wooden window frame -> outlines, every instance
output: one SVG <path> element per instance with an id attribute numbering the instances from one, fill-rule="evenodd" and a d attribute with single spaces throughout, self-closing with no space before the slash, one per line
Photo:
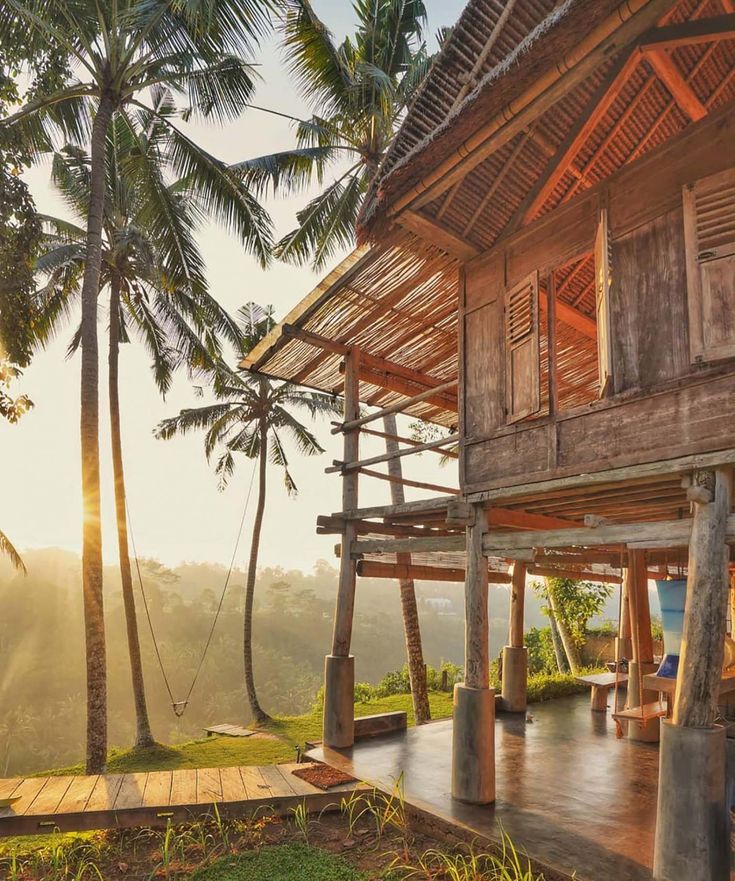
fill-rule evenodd
<path id="1" fill-rule="evenodd" d="M 540 378 L 541 374 L 539 312 L 539 273 L 536 269 L 514 286 L 506 290 L 504 306 L 504 338 L 506 354 L 505 399 L 506 424 L 513 424 L 541 412 L 541 397 Z M 530 342 L 532 350 L 532 363 L 534 367 L 531 376 L 533 383 L 530 394 L 531 406 L 517 413 L 513 413 L 513 353 L 521 346 Z M 531 333 L 525 335 L 521 342 L 514 345 L 511 340 L 509 332 L 509 305 L 514 295 L 530 286 L 532 294 L 531 313 L 530 319 Z"/>

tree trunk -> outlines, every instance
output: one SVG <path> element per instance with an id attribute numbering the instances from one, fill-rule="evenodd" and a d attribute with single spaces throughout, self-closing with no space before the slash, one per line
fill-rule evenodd
<path id="1" fill-rule="evenodd" d="M 106 650 L 104 625 L 102 541 L 100 515 L 99 414 L 99 375 L 97 323 L 106 168 L 106 136 L 114 109 L 113 100 L 109 95 L 103 93 L 94 119 L 91 144 L 90 199 L 86 238 L 85 265 L 81 299 L 81 384 L 80 429 L 83 508 L 82 575 L 86 653 L 87 693 L 87 745 L 86 770 L 89 775 L 103 772 L 106 764 L 107 740 Z"/>
<path id="2" fill-rule="evenodd" d="M 559 633 L 557 621 L 553 611 L 550 607 L 548 613 L 551 634 L 552 644 L 556 661 L 557 667 L 559 673 L 564 673 L 568 672 L 568 665 Z"/>
<path id="3" fill-rule="evenodd" d="M 264 712 L 259 703 L 255 687 L 253 668 L 252 637 L 253 611 L 254 592 L 260 540 L 266 497 L 267 457 L 268 446 L 267 425 L 261 420 L 260 430 L 259 478 L 257 506 L 253 528 L 246 586 L 243 650 L 244 654 L 244 671 L 247 697 L 251 715 L 256 722 L 261 724 L 270 721 L 270 717 Z"/>
<path id="4" fill-rule="evenodd" d="M 565 618 L 563 610 L 558 605 L 556 598 L 552 589 L 547 586 L 547 592 L 550 606 L 553 612 L 561 641 L 569 668 L 573 674 L 577 674 L 581 665 L 579 653 Z"/>
<path id="5" fill-rule="evenodd" d="M 126 497 L 122 448 L 119 394 L 119 352 L 120 326 L 119 322 L 120 278 L 114 273 L 111 282 L 108 375 L 111 444 L 115 497 L 116 519 L 122 590 L 125 613 L 127 636 L 136 718 L 136 747 L 151 747 L 155 742 L 151 732 L 146 702 L 145 689 L 129 551 L 126 512 Z"/>
<path id="6" fill-rule="evenodd" d="M 408 666 L 415 720 L 417 725 L 427 723 L 431 718 L 420 628 L 414 579 L 399 579 L 401 605 Z M 397 505 L 405 502 L 404 486 L 396 480 L 390 482 L 392 504 Z M 400 457 L 388 461 L 388 472 L 390 476 L 398 479 L 402 478 L 402 467 Z M 393 413 L 383 417 L 385 434 L 397 435 L 396 417 Z M 411 555 L 402 553 L 397 555 L 397 564 L 411 566 Z M 386 453 L 398 451 L 398 442 L 386 437 Z"/>

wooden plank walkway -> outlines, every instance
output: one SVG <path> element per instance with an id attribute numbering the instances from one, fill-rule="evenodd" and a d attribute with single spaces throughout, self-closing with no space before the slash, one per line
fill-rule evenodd
<path id="1" fill-rule="evenodd" d="M 290 773 L 303 765 L 292 763 L 282 765 L 170 770 L 123 774 L 16 778 L 0 779 L 0 799 L 14 799 L 9 807 L 0 807 L 0 837 L 48 832 L 52 830 L 71 831 L 165 824 L 168 820 L 182 822 L 211 813 L 214 803 L 223 817 L 241 817 L 266 810 L 283 815 L 302 802 L 310 812 L 338 808 L 343 797 L 363 785 L 353 782 L 325 792 Z"/>

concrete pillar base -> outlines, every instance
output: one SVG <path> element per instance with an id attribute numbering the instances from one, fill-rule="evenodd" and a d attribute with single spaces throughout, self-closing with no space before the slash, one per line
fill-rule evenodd
<path id="1" fill-rule="evenodd" d="M 665 721 L 662 726 L 659 766 L 659 779 L 654 861 L 654 878 L 658 881 L 729 881 L 729 845 L 725 806 L 726 737 L 724 728 L 685 728 Z"/>
<path id="2" fill-rule="evenodd" d="M 495 766 L 494 747 L 495 691 L 491 689 L 477 689 L 458 684 L 454 686 L 452 760 L 452 797 L 461 801 L 474 804 L 487 804 L 495 801 Z"/>
<path id="3" fill-rule="evenodd" d="M 343 657 L 327 655 L 325 659 L 323 728 L 323 740 L 325 745 L 336 748 L 352 747 L 354 740 L 354 656 Z"/>
<path id="4" fill-rule="evenodd" d="M 527 649 L 522 647 L 505 646 L 503 650 L 502 675 L 502 686 L 500 708 L 506 712 L 518 713 L 525 712 L 527 704 Z"/>
<path id="5" fill-rule="evenodd" d="M 643 695 L 639 695 L 639 681 L 638 662 L 630 661 L 629 666 L 626 707 L 637 707 L 641 705 L 658 701 L 659 697 L 657 692 L 644 690 Z M 650 719 L 646 724 L 628 720 L 627 725 L 627 737 L 633 741 L 642 742 L 658 742 L 660 738 L 660 718 Z M 655 663 L 641 663 L 642 674 L 655 673 L 658 667 Z"/>

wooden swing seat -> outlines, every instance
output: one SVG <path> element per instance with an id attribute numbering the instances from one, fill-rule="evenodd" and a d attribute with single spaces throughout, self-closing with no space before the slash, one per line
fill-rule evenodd
<path id="1" fill-rule="evenodd" d="M 639 706 L 633 707 L 617 711 L 611 715 L 617 721 L 631 721 L 645 723 L 654 719 L 665 717 L 667 714 L 666 706 L 660 701 L 656 701 Z"/>

